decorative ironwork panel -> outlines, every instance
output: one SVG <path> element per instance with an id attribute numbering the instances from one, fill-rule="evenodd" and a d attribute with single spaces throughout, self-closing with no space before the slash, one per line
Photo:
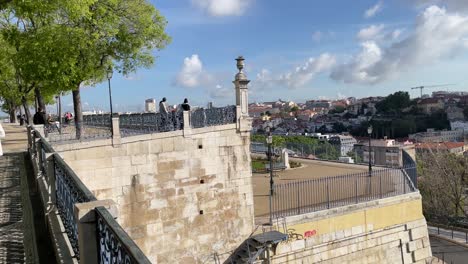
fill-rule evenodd
<path id="1" fill-rule="evenodd" d="M 74 204 L 79 203 L 88 202 L 92 200 L 89 197 L 78 185 L 67 170 L 67 169 L 61 166 L 54 160 L 54 165 L 56 189 L 56 202 L 59 213 L 64 226 L 73 249 L 77 257 L 79 257 L 78 239 L 77 220 L 74 213 Z"/>
<path id="2" fill-rule="evenodd" d="M 125 231 L 121 228 L 112 216 L 104 207 L 96 207 L 97 227 L 98 260 L 98 263 L 113 263 L 111 264 L 118 263 L 126 264 L 135 263 L 150 263 L 146 257 Z"/>
<path id="3" fill-rule="evenodd" d="M 124 137 L 126 136 L 133 135 L 154 133 L 174 131 L 178 130 L 183 129 L 183 112 L 179 111 L 180 112 L 171 112 L 166 114 L 156 113 L 144 113 L 121 115 L 119 121 L 121 135 Z"/>
<path id="4" fill-rule="evenodd" d="M 40 170 L 43 176 L 47 177 L 47 173 L 46 156 L 46 150 L 44 146 L 45 145 L 44 140 L 41 140 L 40 155 L 40 160 L 39 158 L 40 166 Z"/>
<path id="5" fill-rule="evenodd" d="M 227 107 L 205 109 L 201 108 L 196 110 L 191 113 L 191 124 L 192 128 L 199 128 L 203 127 L 221 125 L 235 123 L 236 121 L 236 106 L 225 106 Z"/>
<path id="6" fill-rule="evenodd" d="M 100 114 L 98 115 L 83 115 L 83 121 L 84 125 L 88 126 L 107 127 L 111 127 L 112 123 L 110 114 Z"/>

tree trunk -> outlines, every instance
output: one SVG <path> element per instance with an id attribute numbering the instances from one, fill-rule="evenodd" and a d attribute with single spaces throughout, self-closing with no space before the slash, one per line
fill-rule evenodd
<path id="1" fill-rule="evenodd" d="M 47 113 L 46 106 L 42 95 L 39 88 L 37 87 L 33 90 L 35 91 L 35 95 L 38 106 L 38 107 L 42 109 L 44 113 Z M 36 110 L 37 112 L 37 109 Z"/>
<path id="2" fill-rule="evenodd" d="M 78 87 L 74 90 L 72 92 L 74 106 L 74 110 L 75 116 L 74 115 L 76 134 L 76 139 L 81 139 L 81 137 L 83 133 L 83 129 L 82 125 L 83 117 L 81 104 L 80 89 L 78 84 Z"/>
<path id="3" fill-rule="evenodd" d="M 9 102 L 8 103 L 8 111 L 10 123 L 16 123 L 18 121 L 17 118 L 16 112 L 17 108 L 13 103 Z"/>
<path id="4" fill-rule="evenodd" d="M 32 121 L 31 114 L 31 113 L 29 109 L 29 106 L 28 106 L 26 98 L 23 97 L 22 100 L 23 107 L 25 112 L 26 118 L 25 122 L 29 125 L 30 124 L 32 124 L 31 119 Z"/>

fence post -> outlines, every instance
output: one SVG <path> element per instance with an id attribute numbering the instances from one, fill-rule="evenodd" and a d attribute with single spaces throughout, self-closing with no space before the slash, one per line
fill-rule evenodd
<path id="1" fill-rule="evenodd" d="M 79 203 L 75 204 L 74 212 L 77 220 L 78 230 L 78 243 L 80 251 L 80 263 L 98 263 L 98 250 L 97 229 L 96 214 L 94 210 L 97 207 L 102 206 L 107 208 L 114 218 L 118 217 L 117 216 L 117 208 L 115 202 L 112 200 L 100 200 L 84 203 Z"/>
<path id="2" fill-rule="evenodd" d="M 183 133 L 184 137 L 190 137 L 192 133 L 191 127 L 190 116 L 191 112 L 189 111 L 183 111 Z"/>
<path id="3" fill-rule="evenodd" d="M 358 177 L 356 174 L 355 181 L 355 195 L 356 205 L 358 202 Z"/>
<path id="4" fill-rule="evenodd" d="M 405 175 L 406 174 L 407 176 L 407 174 L 405 169 L 402 170 L 403 184 L 404 194 L 406 194 L 406 180 L 407 182 Z M 409 175 L 408 176 L 409 178 Z"/>
<path id="5" fill-rule="evenodd" d="M 380 194 L 380 198 L 381 200 L 383 196 L 382 191 L 382 174 L 380 174 L 379 177 L 379 184 Z M 392 173 L 391 171 L 390 173 Z"/>
<path id="6" fill-rule="evenodd" d="M 297 202 L 298 210 L 298 214 L 300 214 L 300 193 L 299 189 L 300 183 L 298 182 L 296 183 L 297 187 L 297 191 L 296 189 L 297 195 Z"/>
<path id="7" fill-rule="evenodd" d="M 45 138 L 46 137 L 45 134 L 44 125 L 32 125 L 32 126 L 41 136 Z"/>
<path id="8" fill-rule="evenodd" d="M 327 209 L 331 208 L 330 207 L 330 200 L 329 185 L 329 178 L 326 179 L 327 187 Z"/>
<path id="9" fill-rule="evenodd" d="M 112 128 L 112 143 L 113 147 L 119 147 L 121 144 L 121 136 L 120 131 L 119 116 L 115 117 L 112 117 L 111 130 Z"/>
<path id="10" fill-rule="evenodd" d="M 453 228 L 451 228 L 451 236 L 452 240 L 454 236 L 453 232 Z"/>
<path id="11" fill-rule="evenodd" d="M 53 153 L 49 153 L 47 158 L 46 161 L 47 166 L 46 170 L 47 176 L 47 180 L 49 195 L 49 199 L 48 204 L 51 205 L 56 204 L 56 187 L 55 183 L 56 179 L 55 174 L 55 159 Z"/>

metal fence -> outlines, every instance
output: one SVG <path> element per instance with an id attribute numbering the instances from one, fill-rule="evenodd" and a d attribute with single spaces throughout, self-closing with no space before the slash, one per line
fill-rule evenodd
<path id="1" fill-rule="evenodd" d="M 117 223 L 105 207 L 96 207 L 97 226 L 98 256 L 98 263 L 142 263 L 149 264 L 150 262 L 143 253 L 142 253 L 134 242 Z"/>
<path id="2" fill-rule="evenodd" d="M 417 167 L 416 162 L 409 154 L 406 150 L 402 150 L 402 154 L 403 168 L 405 168 L 406 173 L 408 174 L 413 183 L 416 188 L 417 186 Z"/>
<path id="3" fill-rule="evenodd" d="M 119 123 L 120 133 L 122 137 L 134 135 L 143 134 L 166 132 L 179 130 L 183 129 L 183 112 L 182 111 L 178 112 L 170 112 L 166 114 L 158 113 L 145 113 L 123 114 L 119 116 Z"/>
<path id="4" fill-rule="evenodd" d="M 77 203 L 81 203 L 95 201 L 96 199 L 92 193 L 81 181 L 77 176 L 58 154 L 54 154 L 53 156 L 55 179 L 55 183 L 56 205 L 73 249 L 76 255 L 79 256 L 78 237 L 78 231 L 77 220 L 74 211 L 74 205 Z"/>
<path id="5" fill-rule="evenodd" d="M 282 217 L 307 213 L 353 204 L 390 197 L 416 191 L 416 190 L 409 177 L 406 173 L 405 169 L 392 169 L 394 168 L 383 169 L 379 168 L 370 173 L 366 172 L 314 179 L 293 182 L 275 185 L 272 204 L 274 217 Z"/>
<path id="6" fill-rule="evenodd" d="M 199 128 L 203 127 L 221 125 L 228 124 L 236 122 L 236 106 L 225 106 L 227 107 L 203 109 L 203 108 L 198 109 L 191 112 L 190 121 L 192 128 Z"/>
<path id="7" fill-rule="evenodd" d="M 54 150 L 46 139 L 40 135 L 38 131 L 32 130 L 28 137 L 29 141 L 28 144 L 33 167 L 37 168 L 37 173 L 44 177 L 48 188 L 55 199 L 49 201 L 54 202 L 67 235 L 68 239 L 77 259 L 79 259 L 79 244 L 78 221 L 75 215 L 75 204 L 96 201 L 96 199 L 92 192 L 87 188 L 75 173 L 63 159 Z M 98 246 L 96 250 L 99 254 L 97 263 L 150 263 L 148 259 L 115 220 L 105 207 L 97 207 L 95 210 L 98 221 L 96 225 Z M 47 159 L 47 155 L 52 156 Z"/>
<path id="8" fill-rule="evenodd" d="M 95 115 L 83 115 L 83 121 L 82 125 L 83 129 L 83 132 L 79 141 L 85 141 L 89 140 L 111 138 L 112 136 L 112 123 L 110 114 L 97 114 Z M 63 123 L 62 125 L 55 123 L 51 124 L 47 124 L 44 128 L 49 142 L 58 143 L 69 143 L 70 141 L 77 140 L 76 135 L 76 128 L 75 124 L 73 120 L 67 123 Z"/>
<path id="9" fill-rule="evenodd" d="M 336 146 L 326 143 L 320 143 L 313 145 L 304 144 L 291 142 L 286 142 L 283 146 L 274 148 L 275 149 L 275 153 L 279 155 L 281 151 L 281 149 L 286 148 L 290 156 L 294 157 L 313 158 L 323 160 L 329 160 L 338 161 L 340 156 L 340 148 Z M 267 147 L 266 143 L 258 142 L 251 142 L 251 152 L 258 153 L 264 153 L 267 151 Z"/>

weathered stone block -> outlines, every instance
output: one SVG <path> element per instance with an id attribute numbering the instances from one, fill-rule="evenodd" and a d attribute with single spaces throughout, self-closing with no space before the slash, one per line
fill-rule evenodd
<path id="1" fill-rule="evenodd" d="M 428 235 L 428 231 L 426 226 L 422 226 L 410 230 L 410 238 L 412 241 L 416 240 L 420 238 L 427 237 Z"/>
<path id="2" fill-rule="evenodd" d="M 417 248 L 416 241 L 411 241 L 407 243 L 407 252 L 415 252 L 413 251 L 417 250 Z"/>
<path id="3" fill-rule="evenodd" d="M 140 155 L 132 155 L 131 158 L 131 164 L 134 165 L 142 165 L 147 164 L 147 156 L 146 154 L 142 154 Z"/>
<path id="4" fill-rule="evenodd" d="M 412 251 L 413 262 L 417 262 L 418 261 L 423 260 L 430 256 L 430 253 L 428 249 L 426 248 L 423 248 L 416 250 L 413 252 Z"/>

